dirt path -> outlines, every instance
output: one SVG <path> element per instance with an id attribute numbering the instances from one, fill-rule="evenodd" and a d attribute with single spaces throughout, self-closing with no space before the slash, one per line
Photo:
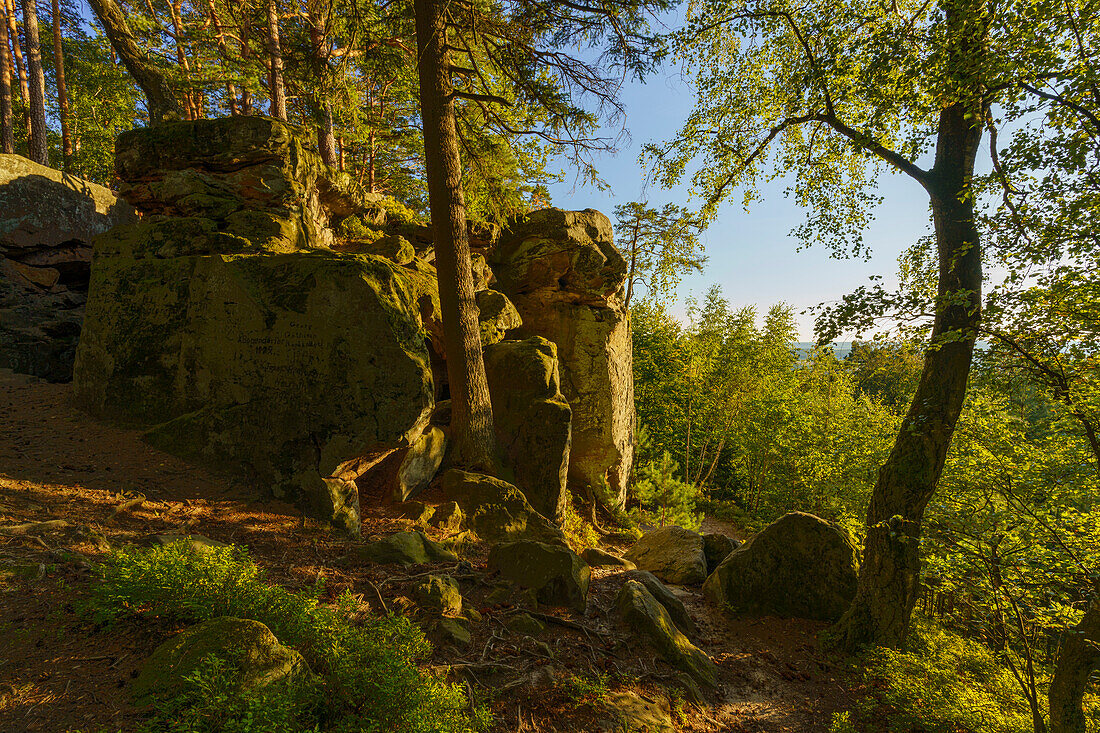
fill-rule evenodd
<path id="1" fill-rule="evenodd" d="M 300 588 L 324 577 L 329 598 L 347 590 L 360 596 L 364 612 L 378 612 L 372 585 L 381 587 L 387 607 L 399 606 L 414 581 L 404 579 L 426 569 L 365 566 L 353 557 L 356 543 L 303 518 L 295 508 L 279 502 L 255 500 L 255 491 L 156 451 L 141 442 L 139 432 L 97 424 L 70 405 L 70 386 L 42 383 L 0 371 L 0 526 L 62 519 L 68 526 L 36 536 L 0 536 L 0 731 L 134 730 L 142 712 L 131 707 L 125 690 L 150 650 L 178 629 L 167 625 L 133 621 L 108 629 L 96 628 L 79 608 L 93 575 L 89 564 L 111 547 L 147 543 L 154 534 L 191 532 L 244 546 L 275 580 Z M 594 570 L 587 614 L 568 617 L 599 636 L 554 624 L 540 639 L 508 635 L 504 623 L 514 608 L 484 600 L 493 583 L 480 578 L 484 557 L 473 554 L 463 565 L 442 570 L 477 577 L 462 591 L 486 619 L 476 625 L 469 649 L 438 648 L 431 662 L 438 665 L 474 662 L 500 666 L 502 676 L 478 675 L 471 684 L 497 689 L 521 675 L 529 680 L 495 701 L 496 731 L 599 731 L 591 709 L 572 700 L 552 680 L 606 674 L 653 697 L 675 674 L 615 626 L 610 607 L 623 580 L 619 573 Z M 818 648 L 815 636 L 823 625 L 800 620 L 732 619 L 704 600 L 698 590 L 676 588 L 701 629 L 696 642 L 717 661 L 722 688 L 701 707 L 687 709 L 682 731 L 827 732 L 832 712 L 852 707 L 849 685 L 832 660 Z M 412 526 L 384 501 L 364 496 L 364 536 L 383 535 Z M 711 521 L 704 529 L 739 536 L 735 528 Z M 142 505 L 119 513 L 119 504 L 142 495 Z M 424 501 L 442 501 L 430 491 Z"/>

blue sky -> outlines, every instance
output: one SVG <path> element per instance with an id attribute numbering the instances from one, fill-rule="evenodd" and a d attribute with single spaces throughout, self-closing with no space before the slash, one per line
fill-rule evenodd
<path id="1" fill-rule="evenodd" d="M 762 188 L 763 199 L 746 214 L 736 193 L 704 236 L 709 261 L 704 273 L 685 279 L 679 291 L 681 298 L 691 295 L 701 296 L 713 284 L 719 284 L 734 307 L 756 304 L 762 310 L 779 301 L 794 305 L 798 314 L 801 341 L 812 340 L 812 315 L 800 313 L 809 306 L 835 300 L 867 281 L 869 274 L 883 275 L 886 286 L 894 284 L 898 254 L 930 230 L 927 197 L 917 184 L 903 175 L 888 175 L 881 180 L 880 191 L 884 197 L 866 239 L 872 250 L 872 259 L 834 260 L 826 249 L 817 247 L 797 251 L 797 242 L 789 232 L 804 219 L 804 211 L 785 197 L 782 181 Z M 642 84 L 632 82 L 622 90 L 630 135 L 617 154 L 600 156 L 595 163 L 602 177 L 611 185 L 607 192 L 574 184 L 572 171 L 566 170 L 566 181 L 550 186 L 554 205 L 569 209 L 597 208 L 611 217 L 615 204 L 641 199 L 646 171 L 638 162 L 639 151 L 648 142 L 666 140 L 675 134 L 693 106 L 694 92 L 674 67 L 666 67 Z M 699 206 L 699 200 L 689 200 L 686 186 L 669 191 L 652 185 L 644 193 L 654 206 L 669 202 Z"/>

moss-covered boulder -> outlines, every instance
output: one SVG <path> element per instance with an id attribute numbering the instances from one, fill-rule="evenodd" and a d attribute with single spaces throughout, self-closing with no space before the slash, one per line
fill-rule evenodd
<path id="1" fill-rule="evenodd" d="M 429 426 L 405 451 L 397 470 L 396 485 L 394 496 L 395 500 L 403 501 L 415 496 L 428 486 L 437 473 L 443 461 L 446 452 L 447 440 L 445 432 L 437 427 Z"/>
<path id="2" fill-rule="evenodd" d="M 739 541 L 719 533 L 708 533 L 703 535 L 704 549 L 708 575 L 733 551 L 741 544 Z"/>
<path id="3" fill-rule="evenodd" d="M 85 323 L 74 370 L 74 395 L 78 404 L 98 417 L 151 426 L 146 439 L 158 448 L 190 459 L 245 471 L 258 485 L 292 499 L 316 515 L 354 529 L 358 523 L 358 500 L 353 480 L 367 456 L 412 444 L 423 432 L 433 405 L 432 375 L 419 318 L 420 285 L 413 274 L 383 258 L 318 252 L 275 255 L 192 255 L 167 258 L 126 256 L 107 253 L 95 262 Z"/>
<path id="4" fill-rule="evenodd" d="M 642 640 L 654 648 L 667 663 L 691 675 L 699 683 L 714 688 L 717 683 L 717 668 L 713 661 L 701 650 L 696 647 L 675 625 L 665 609 L 640 582 L 629 580 L 622 588 L 615 601 L 616 612 L 625 624 Z"/>
<path id="5" fill-rule="evenodd" d="M 618 568 L 625 570 L 632 570 L 636 569 L 636 565 L 632 562 L 614 554 L 595 547 L 589 547 L 584 549 L 581 553 L 582 558 L 592 567 Z"/>
<path id="6" fill-rule="evenodd" d="M 514 485 L 486 475 L 451 469 L 443 474 L 441 484 L 445 496 L 459 504 L 466 518 L 466 526 L 484 540 L 491 542 L 498 542 L 525 539 L 565 546 L 564 534 L 558 527 L 533 508 L 524 495 Z"/>
<path id="7" fill-rule="evenodd" d="M 621 300 L 626 273 L 626 262 L 614 246 L 610 220 L 595 210 L 574 212 L 544 208 L 518 220 L 503 235 L 490 256 L 498 281 L 495 287 L 511 299 L 523 321 L 517 332 L 529 336 L 542 336 L 557 345 L 561 390 L 572 411 L 572 432 L 569 469 L 569 481 L 580 487 L 591 487 L 610 504 L 622 505 L 633 461 L 634 404 L 629 316 Z M 603 497 L 605 486 L 611 491 Z"/>
<path id="8" fill-rule="evenodd" d="M 809 514 L 794 511 L 777 520 L 727 556 L 706 581 L 702 589 L 708 598 L 733 610 L 748 613 L 835 621 L 844 613 L 855 595 L 858 572 L 858 551 L 846 532 L 839 526 Z"/>
<path id="9" fill-rule="evenodd" d="M 438 615 L 457 616 L 462 612 L 463 600 L 458 584 L 452 577 L 445 575 L 430 575 L 416 585 L 413 591 L 418 605 L 421 609 Z"/>
<path id="10" fill-rule="evenodd" d="M 624 575 L 627 579 L 641 583 L 657 602 L 663 606 L 675 625 L 686 635 L 695 635 L 698 631 L 697 625 L 690 616 L 684 603 L 652 573 L 642 570 L 631 570 Z"/>
<path id="11" fill-rule="evenodd" d="M 572 411 L 560 392 L 556 346 L 540 336 L 521 341 L 504 341 L 484 348 L 484 361 L 491 398 L 498 445 L 506 466 L 511 470 L 517 485 L 534 508 L 543 515 L 556 521 L 561 519 L 567 499 L 566 485 L 570 456 Z"/>
<path id="12" fill-rule="evenodd" d="M 448 501 L 436 507 L 430 521 L 431 526 L 444 531 L 453 533 L 461 530 L 465 522 L 465 516 L 457 502 L 453 501 Z"/>
<path id="13" fill-rule="evenodd" d="M 565 606 L 580 612 L 585 611 L 590 575 L 589 566 L 578 556 L 566 547 L 527 540 L 501 543 L 493 547 L 488 557 L 488 569 L 499 573 L 501 577 L 520 586 L 534 590 L 538 603 L 550 606 Z"/>
<path id="14" fill-rule="evenodd" d="M 380 564 L 416 565 L 437 562 L 453 562 L 458 560 L 456 555 L 439 544 L 431 540 L 422 532 L 412 531 L 410 532 L 398 532 L 382 539 L 355 547 L 352 552 L 361 559 Z"/>
<path id="15" fill-rule="evenodd" d="M 641 537 L 625 554 L 625 558 L 635 563 L 638 568 L 648 571 L 665 582 L 681 585 L 696 585 L 701 583 L 707 578 L 707 568 L 702 535 L 675 525 L 670 525 L 652 530 Z"/>
<path id="16" fill-rule="evenodd" d="M 507 332 L 520 326 L 522 321 L 516 308 L 506 296 L 498 291 L 485 289 L 476 293 L 476 300 L 479 310 L 479 324 L 481 339 L 483 346 L 497 343 L 504 339 Z"/>
<path id="17" fill-rule="evenodd" d="M 144 664 L 130 690 L 136 701 L 143 704 L 166 700 L 183 686 L 183 678 L 195 671 L 207 657 L 215 656 L 229 663 L 238 670 L 237 680 L 240 687 L 246 689 L 259 687 L 297 675 L 308 675 L 309 671 L 298 652 L 283 646 L 267 626 L 257 621 L 230 617 L 218 617 L 185 629 L 158 647 Z"/>

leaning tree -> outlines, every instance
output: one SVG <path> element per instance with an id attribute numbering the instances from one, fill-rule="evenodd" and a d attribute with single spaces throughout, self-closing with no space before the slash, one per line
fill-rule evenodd
<path id="1" fill-rule="evenodd" d="M 1027 95 L 1068 64 L 1059 52 L 1070 31 L 1052 32 L 1049 20 L 1061 12 L 1062 3 L 985 0 L 898 0 L 890 3 L 765 0 L 714 0 L 693 5 L 677 47 L 698 87 L 698 102 L 678 135 L 666 144 L 649 148 L 667 185 L 690 173 L 695 187 L 707 197 L 711 213 L 734 189 L 743 189 L 747 202 L 759 194 L 757 183 L 774 175 L 791 175 L 793 196 L 811 213 L 797 232 L 805 242 L 820 241 L 842 256 L 866 252 L 862 236 L 878 198 L 873 184 L 886 168 L 907 176 L 927 194 L 934 226 L 936 281 L 932 320 L 919 383 L 889 456 L 879 472 L 866 518 L 866 540 L 856 597 L 834 631 L 841 645 L 851 649 L 867 643 L 903 648 L 920 584 L 919 544 L 924 510 L 934 494 L 965 396 L 974 345 L 982 322 L 982 244 L 976 206 L 975 163 L 987 132 L 1015 120 L 1007 103 Z"/>

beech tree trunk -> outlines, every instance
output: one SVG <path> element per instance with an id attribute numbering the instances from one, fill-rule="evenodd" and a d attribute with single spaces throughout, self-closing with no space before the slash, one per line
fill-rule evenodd
<path id="1" fill-rule="evenodd" d="M 283 63 L 280 40 L 278 13 L 275 0 L 267 0 L 267 17 L 269 68 L 270 115 L 279 119 L 287 121 L 286 99 L 283 75 Z"/>
<path id="2" fill-rule="evenodd" d="M 52 0 L 53 42 L 56 80 L 62 140 L 63 170 L 70 171 L 73 150 L 69 126 L 69 105 L 66 86 L 61 27 L 62 19 L 58 0 Z"/>
<path id="3" fill-rule="evenodd" d="M 114 0 L 88 0 L 90 6 L 100 22 L 113 49 L 146 96 L 150 124 L 157 124 L 165 120 L 181 118 L 181 111 L 179 101 L 162 72 L 153 65 L 136 41 L 128 24 L 124 13 Z"/>
<path id="4" fill-rule="evenodd" d="M 1100 669 L 1100 588 L 1098 588 L 1084 616 L 1077 626 L 1066 635 L 1062 643 L 1062 648 L 1057 660 L 1049 691 L 1050 733 L 1086 733 L 1086 722 L 1082 700 L 1091 675 L 1095 670 Z"/>
<path id="5" fill-rule="evenodd" d="M 453 103 L 449 54 L 446 47 L 447 27 L 444 12 L 448 0 L 413 0 L 418 50 L 418 67 L 428 189 L 437 265 L 447 369 L 452 401 L 452 425 L 456 463 L 476 470 L 497 472 L 496 448 L 490 399 L 483 361 L 467 231 L 458 137 Z"/>
<path id="6" fill-rule="evenodd" d="M 28 75 L 29 95 L 27 99 L 31 133 L 28 142 L 28 157 L 35 162 L 44 165 L 49 165 L 47 136 L 48 132 L 45 113 L 45 83 L 41 57 L 36 0 L 22 0 L 24 27 L 24 36 Z"/>
<path id="7" fill-rule="evenodd" d="M 15 153 L 12 105 L 12 90 L 13 72 L 8 33 L 8 21 L 6 4 L 0 3 L 0 152 L 10 154 Z"/>
<path id="8" fill-rule="evenodd" d="M 920 576 L 919 540 L 924 511 L 936 488 L 966 392 L 975 339 L 981 316 L 981 257 L 971 183 L 976 153 L 982 137 L 982 118 L 960 103 L 942 110 L 939 121 L 936 158 L 928 188 L 931 199 L 939 264 L 937 308 L 930 343 L 925 355 L 919 384 L 890 454 L 880 470 L 866 518 L 867 534 L 855 601 L 835 628 L 840 646 L 851 650 L 870 644 L 898 649 L 905 647 L 911 615 L 919 594 Z"/>

